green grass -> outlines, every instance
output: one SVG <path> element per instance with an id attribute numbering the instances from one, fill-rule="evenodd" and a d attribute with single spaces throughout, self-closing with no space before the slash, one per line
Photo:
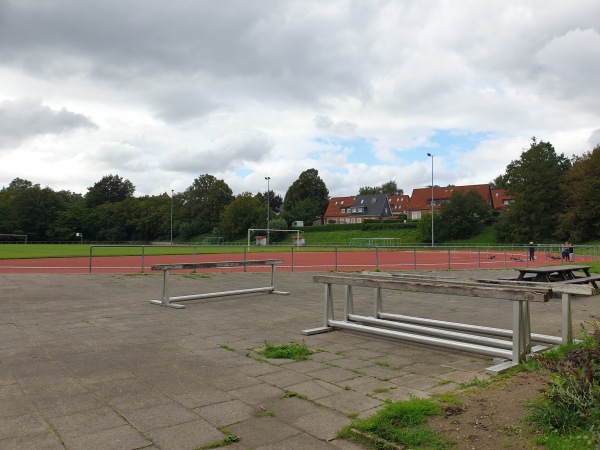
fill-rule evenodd
<path id="1" fill-rule="evenodd" d="M 257 352 L 268 358 L 273 359 L 290 359 L 298 361 L 307 360 L 312 351 L 302 344 L 293 342 L 276 346 L 266 343 L 265 348 Z"/>
<path id="2" fill-rule="evenodd" d="M 345 427 L 338 433 L 338 437 L 350 440 L 372 449 L 393 449 L 398 445 L 408 448 L 447 449 L 452 447 L 453 442 L 426 427 L 426 420 L 428 416 L 442 415 L 443 411 L 441 407 L 432 400 L 413 398 L 406 401 L 392 403 L 388 402 L 373 416 L 355 421 Z"/>

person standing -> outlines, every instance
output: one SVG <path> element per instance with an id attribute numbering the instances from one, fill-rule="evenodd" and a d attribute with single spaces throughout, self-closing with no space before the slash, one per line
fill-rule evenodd
<path id="1" fill-rule="evenodd" d="M 562 247 L 561 255 L 562 257 L 562 261 L 566 261 L 569 259 L 569 255 L 568 242 L 565 242 Z"/>
<path id="2" fill-rule="evenodd" d="M 534 242 L 530 242 L 529 245 L 529 257 L 530 261 L 534 261 L 535 259 L 535 247 Z"/>
<path id="3" fill-rule="evenodd" d="M 568 248 L 569 262 L 573 262 L 575 258 L 574 251 L 574 247 L 572 243 L 569 243 L 568 246 Z"/>

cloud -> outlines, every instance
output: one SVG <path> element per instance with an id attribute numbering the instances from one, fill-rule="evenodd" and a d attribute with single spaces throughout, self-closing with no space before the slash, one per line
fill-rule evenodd
<path id="1" fill-rule="evenodd" d="M 0 148 L 16 147 L 28 139 L 42 135 L 52 134 L 56 135 L 70 132 L 82 128 L 96 128 L 95 124 L 89 119 L 83 115 L 71 112 L 66 109 L 54 110 L 47 106 L 43 105 L 41 101 L 37 99 L 22 98 L 18 100 L 8 100 L 0 102 Z"/>
<path id="2" fill-rule="evenodd" d="M 271 0 L 213 2 L 190 0 L 104 0 L 6 0 L 0 3 L 0 108 L 1 185 L 16 177 L 39 176 L 34 182 L 75 190 L 85 174 L 84 189 L 109 172 L 130 178 L 140 195 L 184 188 L 199 174 L 212 173 L 239 190 L 264 191 L 264 175 L 271 175 L 273 185 L 285 191 L 303 170 L 316 167 L 333 195 L 355 194 L 361 185 L 381 185 L 397 174 L 398 186 L 408 191 L 431 183 L 427 151 L 435 152 L 438 183 L 481 182 L 497 176 L 534 136 L 554 143 L 557 151 L 569 154 L 589 150 L 589 142 L 598 141 L 600 89 L 594 75 L 599 72 L 600 32 L 600 1 L 578 0 L 572 5 L 560 0 L 527 2 L 506 0 L 451 2 L 443 1 Z M 55 185 L 44 162 L 60 166 L 63 185 Z M 17 149 L 32 162 L 28 166 L 5 156 Z M 457 132 L 456 140 L 435 140 Z"/>
<path id="3" fill-rule="evenodd" d="M 253 131 L 224 136 L 217 139 L 204 149 L 189 149 L 170 153 L 167 159 L 162 163 L 162 167 L 168 170 L 195 174 L 221 172 L 245 167 L 249 165 L 254 166 L 267 159 L 274 147 L 274 143 L 265 133 Z"/>

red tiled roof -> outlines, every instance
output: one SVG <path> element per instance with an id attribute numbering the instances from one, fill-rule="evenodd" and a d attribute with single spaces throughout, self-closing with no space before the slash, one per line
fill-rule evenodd
<path id="1" fill-rule="evenodd" d="M 492 196 L 492 200 L 494 209 L 500 210 L 504 210 L 512 200 L 512 196 L 507 194 L 506 190 L 502 189 L 492 189 L 491 192 Z"/>
<path id="2" fill-rule="evenodd" d="M 439 209 L 441 201 L 449 200 L 455 191 L 459 191 L 463 192 L 473 190 L 479 193 L 491 207 L 492 203 L 490 188 L 488 184 L 481 185 L 456 186 L 438 187 L 433 188 L 434 209 Z M 414 189 L 410 198 L 409 211 L 426 211 L 431 210 L 431 202 L 432 192 L 431 187 L 423 188 Z"/>
<path id="3" fill-rule="evenodd" d="M 410 196 L 406 195 L 389 195 L 388 198 L 390 205 L 392 213 L 402 213 L 407 212 L 410 200 Z"/>
<path id="4" fill-rule="evenodd" d="M 327 220 L 334 217 L 345 217 L 350 216 L 350 212 L 346 210 L 353 205 L 356 196 L 350 196 L 348 197 L 334 197 L 329 200 L 328 208 L 325 213 L 324 219 L 324 223 L 327 223 Z M 345 211 L 343 214 L 340 210 L 344 207 Z"/>

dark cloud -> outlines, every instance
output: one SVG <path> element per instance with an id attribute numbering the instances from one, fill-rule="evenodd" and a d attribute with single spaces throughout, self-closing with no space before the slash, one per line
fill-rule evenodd
<path id="1" fill-rule="evenodd" d="M 71 112 L 64 108 L 56 110 L 42 104 L 40 100 L 23 98 L 18 100 L 0 102 L 0 147 L 17 146 L 27 139 L 40 135 L 66 133 L 81 128 L 96 128 L 95 124 L 89 119 L 83 115 Z"/>

